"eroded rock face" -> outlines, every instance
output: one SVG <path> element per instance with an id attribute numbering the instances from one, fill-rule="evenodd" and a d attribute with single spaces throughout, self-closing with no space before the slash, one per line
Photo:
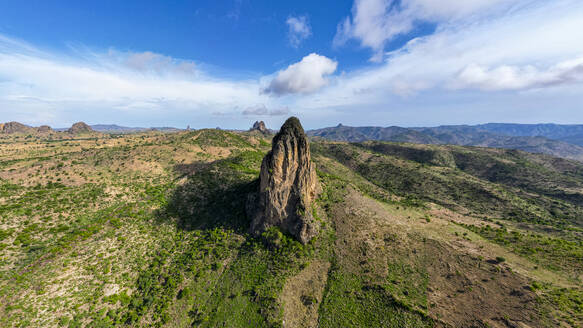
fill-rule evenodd
<path id="1" fill-rule="evenodd" d="M 261 167 L 259 191 L 248 196 L 247 213 L 252 221 L 250 229 L 252 234 L 258 235 L 270 227 L 275 226 L 297 238 L 301 242 L 305 244 L 317 234 L 318 227 L 312 215 L 313 202 L 319 190 L 315 168 L 311 160 L 308 140 L 298 119 L 292 116 L 283 125 L 272 141 L 272 150 L 264 157 Z"/>
<path id="2" fill-rule="evenodd" d="M 250 130 L 253 131 L 258 131 L 264 134 L 270 133 L 269 132 L 269 131 L 266 127 L 265 123 L 262 121 L 256 121 Z"/>

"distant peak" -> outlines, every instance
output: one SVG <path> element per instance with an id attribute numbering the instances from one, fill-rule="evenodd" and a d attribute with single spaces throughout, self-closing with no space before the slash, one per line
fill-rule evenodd
<path id="1" fill-rule="evenodd" d="M 76 122 L 78 123 L 74 123 L 67 131 L 70 133 L 74 134 L 83 133 L 87 133 L 94 132 L 94 131 L 90 126 L 83 122 Z"/>
<path id="2" fill-rule="evenodd" d="M 258 131 L 264 134 L 266 134 L 270 133 L 269 129 L 267 129 L 265 123 L 262 121 L 256 121 L 253 125 L 251 129 L 248 131 Z"/>

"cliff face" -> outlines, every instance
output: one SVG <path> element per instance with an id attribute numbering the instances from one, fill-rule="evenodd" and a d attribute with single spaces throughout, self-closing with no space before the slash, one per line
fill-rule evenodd
<path id="1" fill-rule="evenodd" d="M 250 229 L 252 234 L 258 235 L 270 227 L 275 226 L 297 238 L 301 243 L 306 243 L 317 234 L 318 228 L 312 216 L 312 205 L 319 188 L 314 164 L 311 162 L 309 144 L 301 124 L 297 118 L 291 117 L 284 124 L 277 135 L 273 138 L 272 149 L 264 158 L 261 167 L 259 191 L 248 196 L 247 213 L 252 221 Z"/>

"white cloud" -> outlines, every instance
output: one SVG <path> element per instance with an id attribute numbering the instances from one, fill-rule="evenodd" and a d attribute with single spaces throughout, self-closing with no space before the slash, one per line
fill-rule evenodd
<path id="1" fill-rule="evenodd" d="M 301 43 L 303 41 L 308 38 L 312 34 L 310 25 L 307 16 L 301 16 L 295 17 L 291 16 L 285 21 L 288 26 L 288 36 L 290 43 L 291 47 L 297 48 Z"/>
<path id="2" fill-rule="evenodd" d="M 474 20 L 477 12 L 480 16 L 491 14 L 490 9 L 500 10 L 502 8 L 495 6 L 501 3 L 505 4 L 504 8 L 520 0 L 473 0 L 469 1 L 449 0 L 438 1 L 432 0 L 355 0 L 352 10 L 352 20 L 349 16 L 338 24 L 336 35 L 333 42 L 334 46 L 340 46 L 350 39 L 357 39 L 363 47 L 371 48 L 374 53 L 370 61 L 380 62 L 383 58 L 383 54 L 386 43 L 399 35 L 408 33 L 415 27 L 418 22 L 422 21 L 443 23 L 453 20 L 458 20 L 471 15 Z"/>
<path id="3" fill-rule="evenodd" d="M 248 74 L 242 78 L 216 77 L 200 63 L 168 57 L 161 54 L 145 53 L 73 51 L 67 54 L 43 51 L 24 42 L 0 36 L 0 116 L 7 120 L 16 120 L 31 124 L 56 124 L 64 126 L 78 120 L 98 122 L 107 121 L 138 126 L 162 122 L 166 125 L 216 126 L 237 128 L 249 126 L 249 115 L 261 116 L 273 126 L 281 123 L 283 116 L 269 116 L 288 108 L 311 128 L 331 123 L 373 124 L 377 125 L 463 123 L 494 121 L 583 121 L 580 105 L 583 101 L 583 3 L 579 0 L 486 2 L 482 1 L 427 1 L 416 16 L 439 23 L 435 33 L 410 40 L 404 47 L 388 53 L 379 49 L 383 63 L 336 74 L 337 64 L 334 60 L 317 54 L 310 54 L 294 64 L 270 75 Z M 370 26 L 370 48 L 388 41 L 383 16 L 377 20 L 381 26 Z M 338 36 L 354 37 L 356 23 L 354 15 L 340 25 Z M 403 0 L 403 4 L 411 7 L 412 0 Z M 386 12 L 404 9 L 386 7 Z"/>
<path id="4" fill-rule="evenodd" d="M 272 109 L 268 109 L 264 104 L 259 104 L 254 106 L 248 107 L 241 113 L 246 116 L 278 116 L 287 115 L 291 112 L 287 106 Z"/>
<path id="5" fill-rule="evenodd" d="M 512 66 L 504 65 L 491 69 L 486 68 L 479 65 L 473 64 L 467 66 L 457 75 L 457 79 L 451 84 L 455 88 L 476 88 L 484 90 L 514 90 L 555 86 L 581 81 L 583 81 L 583 57 L 578 59 L 562 62 L 549 68 L 541 69 L 531 65 L 523 66 Z"/>
<path id="6" fill-rule="evenodd" d="M 130 53 L 125 56 L 124 64 L 131 68 L 141 72 L 150 72 L 160 74 L 171 73 L 177 73 L 189 75 L 195 74 L 195 69 L 196 65 L 192 61 L 180 60 L 175 59 L 169 56 L 166 56 L 148 51 L 144 52 L 138 53 Z M 116 54 L 110 50 L 110 54 Z"/>
<path id="7" fill-rule="evenodd" d="M 453 0 L 442 0 L 438 1 L 432 0 L 406 0 L 402 2 L 402 12 L 405 12 L 409 15 L 413 15 L 418 18 L 437 21 L 453 19 L 458 19 L 475 14 L 479 11 L 481 16 L 496 6 L 503 5 L 503 8 L 508 8 L 507 6 L 521 1 L 519 0 L 469 0 L 465 1 Z M 499 11 L 500 7 L 494 10 Z"/>
<path id="8" fill-rule="evenodd" d="M 192 61 L 182 60 L 150 52 L 138 53 L 125 53 L 112 50 L 104 53 L 82 52 L 75 51 L 71 54 L 49 53 L 38 50 L 34 47 L 23 42 L 2 36 L 0 40 L 0 115 L 30 122 L 36 121 L 34 115 L 24 114 L 36 110 L 40 112 L 35 116 L 51 118 L 51 124 L 69 124 L 69 116 L 95 115 L 96 108 L 106 108 L 110 112 L 131 112 L 139 117 L 142 113 L 165 112 L 169 114 L 178 107 L 181 111 L 189 111 L 198 115 L 219 110 L 230 110 L 239 106 L 251 106 L 258 103 L 264 103 L 271 105 L 270 97 L 260 94 L 260 82 L 256 79 L 219 79 L 197 69 Z"/>
<path id="9" fill-rule="evenodd" d="M 284 70 L 278 72 L 276 77 L 271 82 L 264 92 L 279 95 L 299 93 L 305 94 L 314 92 L 328 84 L 327 76 L 335 72 L 338 63 L 324 56 L 319 55 L 315 53 L 311 53 L 303 58 L 300 62 L 292 64 Z"/>
<path id="10" fill-rule="evenodd" d="M 332 107 L 361 108 L 368 106 L 390 107 L 395 103 L 412 103 L 422 99 L 434 107 L 443 106 L 444 102 L 453 108 L 459 105 L 458 99 L 466 99 L 468 92 L 478 90 L 471 98 L 478 102 L 488 100 L 492 97 L 488 92 L 501 91 L 512 91 L 516 93 L 528 90 L 555 89 L 553 97 L 563 91 L 573 94 L 572 88 L 581 88 L 583 78 L 580 64 L 583 57 L 583 15 L 583 3 L 575 0 L 558 0 L 560 1 L 534 3 L 529 6 L 521 6 L 506 12 L 470 22 L 460 21 L 442 26 L 434 34 L 414 39 L 402 48 L 387 54 L 383 64 L 347 73 L 335 79 L 333 83 L 321 92 L 300 99 L 297 106 L 303 108 L 328 108 Z M 490 8 L 491 12 L 498 12 L 497 8 Z"/>

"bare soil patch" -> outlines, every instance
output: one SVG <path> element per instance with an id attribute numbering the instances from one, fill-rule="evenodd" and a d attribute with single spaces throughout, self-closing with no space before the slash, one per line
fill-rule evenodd
<path id="1" fill-rule="evenodd" d="M 280 295 L 279 301 L 283 304 L 283 319 L 284 327 L 316 327 L 318 320 L 318 307 L 322 300 L 323 292 L 326 285 L 328 271 L 330 266 L 329 262 L 319 260 L 315 260 L 297 275 L 288 279 Z"/>

